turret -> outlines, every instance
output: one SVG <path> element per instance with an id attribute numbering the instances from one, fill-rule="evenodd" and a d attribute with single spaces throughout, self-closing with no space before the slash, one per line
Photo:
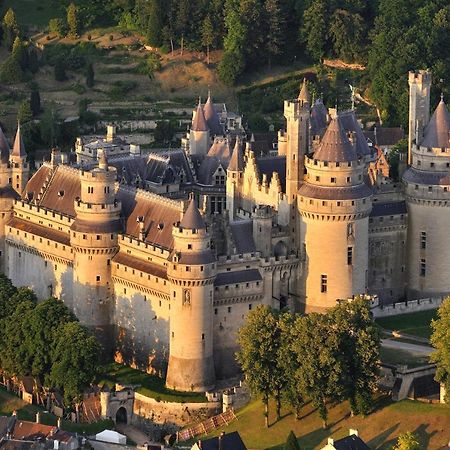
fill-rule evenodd
<path id="1" fill-rule="evenodd" d="M 240 193 L 239 185 L 241 182 L 243 175 L 243 170 L 244 168 L 242 151 L 240 138 L 237 137 L 234 149 L 227 169 L 226 190 L 226 199 L 227 209 L 229 216 L 229 220 L 233 222 L 236 209 L 239 203 L 239 191 Z"/>
<path id="2" fill-rule="evenodd" d="M 111 272 L 111 259 L 118 250 L 118 233 L 120 229 L 120 220 L 121 204 L 116 198 L 115 184 L 117 176 L 116 168 L 108 166 L 106 155 L 102 151 L 99 162 L 99 167 L 88 171 L 80 171 L 81 185 L 81 197 L 75 200 L 75 209 L 76 217 L 71 227 L 71 245 L 74 250 L 73 286 L 74 312 L 82 324 L 93 329 L 105 348 L 107 354 L 111 350 L 112 330 L 113 294 Z"/>
<path id="3" fill-rule="evenodd" d="M 199 98 L 199 102 L 193 118 L 192 124 L 189 135 L 189 150 L 191 155 L 206 155 L 209 149 L 210 145 L 210 131 L 205 117 L 203 107 Z"/>
<path id="4" fill-rule="evenodd" d="M 338 299 L 347 299 L 353 295 L 365 293 L 367 288 L 369 215 L 371 210 L 372 191 L 364 182 L 364 175 L 367 169 L 365 158 L 357 152 L 355 145 L 351 143 L 339 117 L 332 120 L 322 140 L 313 156 L 304 158 L 307 171 L 305 181 L 299 190 L 298 205 L 301 220 L 300 229 L 300 244 L 301 256 L 304 261 L 304 275 L 300 293 L 307 310 L 322 310 L 335 306 Z"/>
<path id="5" fill-rule="evenodd" d="M 180 223 L 173 227 L 174 249 L 168 267 L 168 276 L 171 286 L 170 353 L 166 384 L 170 388 L 188 391 L 207 391 L 215 386 L 215 374 L 213 358 L 213 312 L 214 282 L 216 274 L 216 261 L 212 252 L 209 232 L 194 200 L 192 199 Z"/>
<path id="6" fill-rule="evenodd" d="M 420 70 L 418 71 L 410 71 L 408 79 L 410 88 L 409 97 L 409 124 L 408 147 L 408 164 L 412 164 L 412 145 L 415 140 L 417 145 L 420 143 L 416 141 L 421 139 L 422 132 L 429 122 L 430 112 L 430 101 L 431 73 L 426 70 Z"/>
<path id="7" fill-rule="evenodd" d="M 272 225 L 274 213 L 270 206 L 260 205 L 255 208 L 253 215 L 253 238 L 256 246 L 256 250 L 261 253 L 262 258 L 271 256 L 272 250 Z"/>
<path id="8" fill-rule="evenodd" d="M 224 135 L 224 128 L 220 121 L 219 117 L 215 109 L 210 92 L 208 92 L 208 98 L 203 108 L 204 112 L 204 116 L 209 129 L 212 136 L 219 136 Z"/>
<path id="9" fill-rule="evenodd" d="M 297 99 L 284 102 L 284 115 L 287 121 L 286 128 L 286 142 L 284 146 L 286 153 L 286 194 L 288 203 L 290 208 L 289 213 L 289 218 L 290 244 L 291 248 L 297 248 L 298 224 L 298 217 L 296 213 L 296 204 L 297 194 L 304 177 L 304 158 L 308 151 L 309 141 L 309 131 L 310 109 L 309 95 L 307 87 L 306 80 L 303 81 L 299 95 Z"/>
<path id="10" fill-rule="evenodd" d="M 10 157 L 10 162 L 12 169 L 12 187 L 17 191 L 19 195 L 22 194 L 28 180 L 30 170 L 27 161 L 27 155 L 25 149 L 25 147 L 21 133 L 21 128 L 19 122 L 14 143 L 12 151 Z"/>

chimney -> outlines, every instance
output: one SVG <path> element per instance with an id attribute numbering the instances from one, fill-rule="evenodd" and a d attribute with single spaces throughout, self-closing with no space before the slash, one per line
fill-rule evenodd
<path id="1" fill-rule="evenodd" d="M 41 422 L 41 414 L 42 413 L 38 412 L 36 414 L 36 423 L 40 424 Z"/>
<path id="2" fill-rule="evenodd" d="M 111 142 L 114 140 L 116 132 L 116 127 L 113 125 L 107 125 L 107 133 L 106 140 L 107 142 Z"/>
<path id="3" fill-rule="evenodd" d="M 349 436 L 356 435 L 354 436 L 358 436 L 358 430 L 356 429 L 349 429 Z"/>
<path id="4" fill-rule="evenodd" d="M 62 428 L 62 420 L 59 416 L 57 419 L 57 428 L 61 430 Z"/>
<path id="5" fill-rule="evenodd" d="M 334 439 L 332 438 L 328 438 L 327 444 L 330 445 L 334 446 Z"/>

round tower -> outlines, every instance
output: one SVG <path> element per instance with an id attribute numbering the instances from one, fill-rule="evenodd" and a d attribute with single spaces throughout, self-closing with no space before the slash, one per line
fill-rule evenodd
<path id="1" fill-rule="evenodd" d="M 81 171 L 81 197 L 75 200 L 75 209 L 76 217 L 71 227 L 71 245 L 74 251 L 73 286 L 73 308 L 74 312 L 82 324 L 92 328 L 107 352 L 112 350 L 112 335 L 113 289 L 111 277 L 111 259 L 118 250 L 118 233 L 120 229 L 120 220 L 121 204 L 116 199 L 115 181 L 117 176 L 115 167 L 109 167 L 103 151 L 100 156 L 98 167 L 90 171 Z"/>
<path id="2" fill-rule="evenodd" d="M 450 279 L 448 275 L 450 267 L 450 116 L 443 97 L 424 131 L 423 137 L 412 144 L 411 153 L 411 166 L 403 175 L 408 213 L 408 252 L 407 263 L 408 289 L 407 294 L 409 299 L 450 295 Z"/>
<path id="3" fill-rule="evenodd" d="M 20 198 L 19 194 L 11 187 L 12 169 L 10 162 L 10 147 L 2 130 L 0 127 L 0 273 L 5 273 L 5 228 L 6 224 L 13 215 L 13 210 L 14 200 Z"/>
<path id="4" fill-rule="evenodd" d="M 335 306 L 338 299 L 346 299 L 366 292 L 368 265 L 368 233 L 372 191 L 364 184 L 364 176 L 367 166 L 367 158 L 357 153 L 357 146 L 351 143 L 339 118 L 333 118 L 315 154 L 304 159 L 307 173 L 305 181 L 299 191 L 298 206 L 301 221 L 300 225 L 301 255 L 304 261 L 303 280 L 300 290 L 302 300 L 309 311 L 319 311 Z"/>
<path id="5" fill-rule="evenodd" d="M 180 223 L 173 228 L 174 250 L 168 266 L 168 277 L 171 285 L 170 352 L 166 383 L 167 387 L 179 390 L 204 392 L 214 387 L 215 381 L 215 374 L 213 358 L 213 310 L 214 282 L 216 274 L 216 261 L 212 252 L 209 232 L 198 209 L 192 199 Z"/>
<path id="6" fill-rule="evenodd" d="M 274 214 L 272 207 L 265 205 L 259 205 L 255 207 L 253 214 L 253 238 L 256 246 L 256 250 L 261 253 L 262 258 L 271 256 L 272 250 L 272 225 Z"/>
<path id="7" fill-rule="evenodd" d="M 189 135 L 189 151 L 191 155 L 206 155 L 211 145 L 210 132 L 205 116 L 203 108 L 200 99 L 192 121 L 192 124 Z"/>

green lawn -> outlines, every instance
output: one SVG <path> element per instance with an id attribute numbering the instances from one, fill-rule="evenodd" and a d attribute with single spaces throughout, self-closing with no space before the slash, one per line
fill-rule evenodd
<path id="1" fill-rule="evenodd" d="M 418 435 L 422 449 L 434 450 L 447 444 L 450 439 L 450 407 L 446 405 L 431 405 L 407 400 L 396 403 L 391 402 L 385 398 L 381 398 L 378 402 L 377 410 L 365 418 L 359 417 L 350 417 L 348 403 L 340 404 L 330 409 L 330 428 L 323 430 L 317 413 L 311 405 L 307 405 L 304 409 L 302 418 L 297 422 L 289 410 L 283 408 L 282 419 L 278 422 L 274 421 L 274 404 L 270 406 L 269 416 L 271 425 L 269 429 L 264 429 L 263 406 L 259 400 L 252 402 L 247 406 L 237 412 L 237 419 L 227 427 L 216 430 L 215 435 L 223 431 L 238 431 L 247 447 L 253 449 L 260 449 L 281 450 L 290 430 L 294 430 L 302 450 L 318 449 L 325 445 L 328 437 L 339 439 L 347 435 L 350 428 L 357 429 L 359 434 L 371 449 L 389 450 L 395 442 L 396 437 L 406 431 L 412 431 Z"/>
<path id="2" fill-rule="evenodd" d="M 111 387 L 116 383 L 138 385 L 142 385 L 136 391 L 142 394 L 158 400 L 183 403 L 190 402 L 206 402 L 206 398 L 204 394 L 192 392 L 184 392 L 172 390 L 165 387 L 165 382 L 163 379 L 129 367 L 115 363 L 105 365 L 100 379 L 100 383 L 104 383 Z"/>
<path id="3" fill-rule="evenodd" d="M 40 29 L 46 28 L 51 18 L 59 17 L 63 17 L 65 13 L 65 6 L 63 1 L 59 0 L 5 0 L 3 3 L 2 16 L 6 10 L 11 7 L 15 11 L 17 19 L 20 25 L 25 26 L 36 26 Z"/>
<path id="4" fill-rule="evenodd" d="M 45 413 L 43 409 L 35 405 L 30 405 L 25 402 L 13 394 L 2 389 L 0 389 L 0 415 L 11 415 L 13 411 L 17 411 L 18 418 L 24 420 L 31 421 L 35 421 L 37 412 L 41 412 L 41 422 L 47 425 L 56 425 L 58 419 L 53 414 Z M 63 420 L 62 425 L 63 430 L 75 432 L 90 435 L 98 433 L 106 429 L 110 429 L 114 427 L 114 422 L 110 420 L 103 420 L 90 424 L 81 423 L 79 424 Z"/>
<path id="5" fill-rule="evenodd" d="M 404 333 L 426 338 L 430 337 L 432 331 L 430 326 L 431 320 L 437 318 L 437 309 L 433 309 L 433 310 L 411 313 L 376 319 L 376 321 L 382 328 L 400 331 Z"/>

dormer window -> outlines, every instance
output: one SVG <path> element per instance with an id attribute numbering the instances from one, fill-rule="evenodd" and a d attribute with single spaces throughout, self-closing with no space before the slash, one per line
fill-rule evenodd
<path id="1" fill-rule="evenodd" d="M 59 198 L 60 197 L 63 197 L 64 195 L 64 190 L 60 190 L 58 193 Z"/>

